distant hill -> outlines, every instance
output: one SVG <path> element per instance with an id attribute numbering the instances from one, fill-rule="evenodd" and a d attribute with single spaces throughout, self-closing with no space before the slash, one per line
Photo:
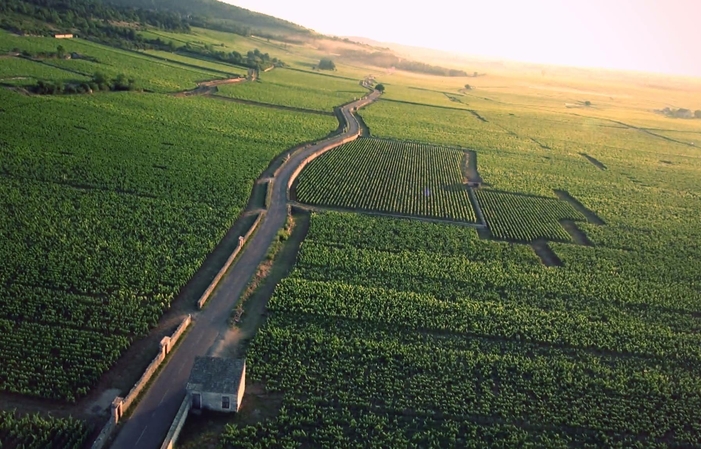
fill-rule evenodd
<path id="1" fill-rule="evenodd" d="M 288 38 L 296 36 L 300 38 L 309 37 L 315 34 L 313 31 L 288 21 L 252 11 L 215 0 L 103 0 L 107 3 L 123 6 L 152 10 L 174 12 L 190 17 L 190 24 L 197 26 L 199 18 L 202 26 L 242 34 L 257 34 L 265 37 Z"/>

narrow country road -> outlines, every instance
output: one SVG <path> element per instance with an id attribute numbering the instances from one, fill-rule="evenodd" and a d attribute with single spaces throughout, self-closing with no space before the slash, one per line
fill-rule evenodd
<path id="1" fill-rule="evenodd" d="M 241 294 L 265 257 L 271 243 L 286 221 L 288 201 L 288 187 L 308 157 L 325 152 L 350 138 L 360 135 L 360 126 L 352 112 L 372 102 L 379 97 L 380 92 L 374 91 L 365 97 L 341 108 L 346 127 L 345 132 L 293 153 L 277 172 L 273 185 L 271 200 L 268 210 L 258 229 L 225 276 L 203 310 L 195 315 L 189 331 L 158 376 L 147 390 L 111 445 L 112 449 L 159 449 L 185 395 L 185 387 L 195 357 L 205 355 L 218 337 L 220 329 L 225 326 Z"/>

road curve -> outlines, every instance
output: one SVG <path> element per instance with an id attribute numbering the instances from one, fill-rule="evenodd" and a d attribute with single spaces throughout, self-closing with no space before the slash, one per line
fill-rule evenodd
<path id="1" fill-rule="evenodd" d="M 204 309 L 194 316 L 190 329 L 158 376 L 147 390 L 111 445 L 112 449 L 159 449 L 185 395 L 185 387 L 195 357 L 205 355 L 218 338 L 220 329 L 224 328 L 241 294 L 265 257 L 273 240 L 286 221 L 288 204 L 288 188 L 308 158 L 322 153 L 360 135 L 360 125 L 352 112 L 376 100 L 381 92 L 374 91 L 365 97 L 341 108 L 346 128 L 343 133 L 294 152 L 276 173 L 269 207 L 256 232 L 222 280 Z"/>

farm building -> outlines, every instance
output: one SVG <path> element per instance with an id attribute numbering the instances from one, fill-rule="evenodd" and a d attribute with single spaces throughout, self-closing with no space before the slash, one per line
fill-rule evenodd
<path id="1" fill-rule="evenodd" d="M 59 39 L 70 39 L 74 37 L 74 35 L 72 34 L 56 34 L 55 33 L 54 38 Z"/>
<path id="2" fill-rule="evenodd" d="M 186 388 L 192 402 L 191 410 L 201 410 L 205 409 L 222 412 L 237 412 L 240 407 L 245 388 L 245 359 L 231 359 L 211 357 L 196 357 Z"/>

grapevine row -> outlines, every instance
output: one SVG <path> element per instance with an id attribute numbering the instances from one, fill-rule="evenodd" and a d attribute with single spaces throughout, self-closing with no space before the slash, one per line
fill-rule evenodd
<path id="1" fill-rule="evenodd" d="M 466 186 L 463 182 L 460 164 L 466 153 L 457 149 L 374 139 L 359 139 L 324 154 L 315 160 L 301 173 L 297 187 L 297 196 L 300 201 L 308 204 L 378 211 L 397 214 L 439 218 L 468 222 L 476 221 Z"/>

